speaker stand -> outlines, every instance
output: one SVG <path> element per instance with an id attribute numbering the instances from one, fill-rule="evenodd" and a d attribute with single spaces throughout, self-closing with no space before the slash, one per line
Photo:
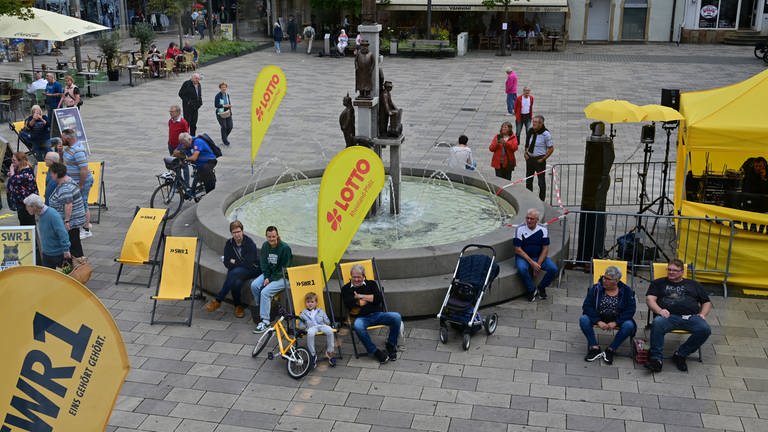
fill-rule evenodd
<path id="1" fill-rule="evenodd" d="M 661 215 L 665 214 L 664 209 L 665 203 L 669 203 L 670 207 L 670 210 L 668 214 L 672 214 L 674 207 L 674 203 L 667 195 L 667 187 L 669 164 L 669 154 L 672 130 L 677 129 L 677 124 L 674 122 L 665 122 L 662 127 L 666 132 L 667 136 L 666 140 L 665 155 L 662 167 L 662 182 L 660 195 L 646 206 L 641 208 L 641 213 L 647 211 L 657 204 L 659 205 L 656 211 L 650 211 L 657 215 Z M 642 190 L 646 190 L 644 186 Z"/>

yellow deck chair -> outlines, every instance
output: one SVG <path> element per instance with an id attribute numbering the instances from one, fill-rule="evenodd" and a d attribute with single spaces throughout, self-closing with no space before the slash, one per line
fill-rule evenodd
<path id="1" fill-rule="evenodd" d="M 622 273 L 621 282 L 627 283 L 627 275 L 628 261 L 600 259 L 593 259 L 592 266 L 592 283 L 595 285 L 604 274 L 608 266 L 614 266 L 618 268 Z"/>
<path id="2" fill-rule="evenodd" d="M 37 162 L 35 178 L 37 186 L 39 193 L 39 195 L 44 197 L 45 192 L 46 188 L 46 182 L 48 170 L 49 170 L 45 163 L 46 162 Z"/>
<path id="3" fill-rule="evenodd" d="M 115 283 L 118 286 L 124 265 L 151 265 L 151 270 L 146 286 L 150 287 L 154 272 L 155 266 L 159 264 L 157 260 L 165 237 L 164 231 L 167 222 L 165 216 L 168 209 L 141 208 L 137 207 L 135 215 L 124 240 L 120 256 L 114 260 L 120 264 Z M 160 236 L 157 242 L 154 259 L 150 259 L 151 248 L 159 229 Z M 138 283 L 124 282 L 125 283 L 143 285 Z"/>
<path id="4" fill-rule="evenodd" d="M 97 218 L 91 218 L 91 222 L 98 223 L 100 222 L 100 216 L 102 209 L 108 210 L 106 199 L 106 192 L 104 180 L 104 174 L 105 162 L 103 161 L 88 162 L 88 168 L 93 177 L 93 186 L 89 192 L 88 201 L 89 208 L 95 208 L 97 211 Z"/>
<path id="5" fill-rule="evenodd" d="M 199 269 L 199 252 L 200 244 L 197 237 L 180 237 L 168 236 L 165 242 L 161 273 L 157 286 L 156 294 L 150 297 L 153 301 L 153 305 L 150 324 L 158 323 L 163 324 L 184 324 L 191 326 L 194 308 L 194 302 L 195 298 L 194 291 L 198 285 Z M 185 301 L 190 300 L 190 309 L 188 318 L 183 321 L 163 321 L 155 320 L 157 301 Z"/>
<path id="6" fill-rule="evenodd" d="M 23 120 L 22 120 L 10 123 L 11 127 L 16 134 L 17 136 L 17 145 L 16 152 L 20 151 L 21 138 L 20 135 L 25 126 L 25 121 Z"/>
<path id="7" fill-rule="evenodd" d="M 289 282 L 289 293 L 291 313 L 296 317 L 298 322 L 298 316 L 305 307 L 305 297 L 307 293 L 312 292 L 317 293 L 318 308 L 324 310 L 328 316 L 335 333 L 337 332 L 337 323 L 335 319 L 333 306 L 327 286 L 325 272 L 322 263 L 290 267 L 285 269 L 286 274 L 285 276 Z M 342 358 L 340 342 L 336 338 L 336 348 L 337 358 Z M 322 335 L 321 331 L 318 335 Z"/>
<path id="8" fill-rule="evenodd" d="M 667 269 L 668 263 L 653 263 L 651 270 L 651 281 L 668 276 L 667 275 Z M 653 319 L 656 315 L 650 310 L 649 306 L 647 317 L 646 330 L 651 328 Z M 672 330 L 670 333 L 682 335 L 690 334 L 690 332 L 685 330 Z M 684 278 L 688 277 L 688 271 L 689 265 L 687 264 L 683 266 L 683 276 Z M 703 362 L 701 347 L 698 352 L 698 361 Z M 693 274 L 693 270 L 691 266 L 691 271 Z"/>
<path id="9" fill-rule="evenodd" d="M 379 287 L 382 295 L 384 311 L 388 311 L 386 303 L 386 298 L 383 285 L 380 280 L 374 258 L 366 260 L 342 263 L 337 264 L 337 270 L 340 289 L 351 280 L 350 273 L 352 266 L 358 264 L 363 266 L 366 279 L 375 281 Z M 359 358 L 361 355 L 358 350 L 355 332 L 353 326 L 353 320 L 342 299 L 342 309 L 346 318 L 346 322 L 350 329 L 350 334 L 355 358 Z M 383 328 L 387 326 L 381 325 L 369 326 L 368 330 Z"/>

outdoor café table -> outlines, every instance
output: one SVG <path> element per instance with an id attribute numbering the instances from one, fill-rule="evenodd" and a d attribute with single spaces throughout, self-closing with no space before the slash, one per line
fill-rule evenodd
<path id="1" fill-rule="evenodd" d="M 132 80 L 132 72 L 133 70 L 138 68 L 140 66 L 133 64 L 129 65 L 126 65 L 125 68 L 128 69 L 129 80 L 129 84 L 128 85 L 132 87 L 134 86 Z"/>
<path id="2" fill-rule="evenodd" d="M 77 74 L 85 77 L 87 90 L 86 97 L 92 97 L 97 95 L 91 93 L 91 86 L 90 88 L 91 81 L 94 77 L 98 75 L 98 73 L 96 72 L 85 71 L 81 71 Z"/>
<path id="3" fill-rule="evenodd" d="M 552 41 L 551 47 L 551 51 L 556 51 L 556 43 L 561 37 L 562 36 L 558 35 L 554 34 L 556 35 L 549 35 L 546 37 Z"/>

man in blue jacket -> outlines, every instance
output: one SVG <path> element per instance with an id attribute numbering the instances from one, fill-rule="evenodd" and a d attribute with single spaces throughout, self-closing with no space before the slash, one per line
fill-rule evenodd
<path id="1" fill-rule="evenodd" d="M 227 240 L 224 250 L 223 263 L 227 269 L 226 279 L 219 293 L 206 306 L 207 312 L 212 312 L 218 309 L 227 293 L 231 292 L 235 309 L 234 313 L 237 318 L 244 318 L 245 310 L 241 302 L 241 287 L 246 280 L 255 278 L 261 275 L 261 271 L 257 246 L 251 238 L 244 234 L 243 224 L 238 220 L 234 220 L 230 224 L 231 239 Z"/>
<path id="2" fill-rule="evenodd" d="M 592 362 L 601 358 L 608 364 L 612 364 L 616 350 L 625 339 L 636 333 L 636 324 L 633 318 L 636 311 L 636 300 L 634 291 L 620 280 L 622 276 L 621 270 L 614 266 L 609 266 L 598 282 L 589 289 L 582 306 L 583 314 L 580 319 L 580 327 L 587 340 L 588 350 L 585 361 Z M 594 330 L 595 325 L 604 330 L 618 330 L 612 342 L 605 351 L 601 351 Z"/>
<path id="3" fill-rule="evenodd" d="M 199 137 L 193 137 L 188 133 L 184 132 L 179 135 L 179 146 L 176 150 L 182 154 L 174 152 L 176 156 L 184 155 L 187 161 L 193 163 L 197 170 L 193 179 L 192 188 L 193 193 L 197 193 L 197 183 L 203 182 L 206 194 L 215 189 L 216 179 L 214 169 L 217 164 L 217 158 L 213 151 L 203 138 Z"/>

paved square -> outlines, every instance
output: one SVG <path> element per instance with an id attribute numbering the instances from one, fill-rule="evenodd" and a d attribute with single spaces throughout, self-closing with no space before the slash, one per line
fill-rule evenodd
<path id="1" fill-rule="evenodd" d="M 458 337 L 440 345 L 435 318 L 406 322 L 405 350 L 397 361 L 380 366 L 373 360 L 345 358 L 333 370 L 323 363 L 300 382 L 287 377 L 283 361 L 249 356 L 255 339 L 249 319 L 234 319 L 230 303 L 210 314 L 197 304 L 192 327 L 149 325 L 151 288 L 113 284 L 117 266 L 113 263 L 136 206 L 147 206 L 166 151 L 168 106 L 179 102 L 176 92 L 185 76 L 151 81 L 132 88 L 118 85 L 99 97 L 86 99 L 82 111 L 95 160 L 106 160 L 108 210 L 83 247 L 97 268 L 89 287 L 113 313 L 127 346 L 132 368 L 110 419 L 108 431 L 391 431 L 400 430 L 449 431 L 672 431 L 703 430 L 768 431 L 768 304 L 761 300 L 715 297 L 710 321 L 714 333 L 703 349 L 704 363 L 690 362 L 690 372 L 680 374 L 668 362 L 661 374 L 652 375 L 623 356 L 610 366 L 582 361 L 585 343 L 576 323 L 588 281 L 584 274 L 567 272 L 561 289 L 552 289 L 549 300 L 531 304 L 518 300 L 490 308 L 500 316 L 498 332 L 492 336 L 476 335 L 468 352 L 462 351 Z M 765 65 L 753 57 L 751 47 L 708 45 L 572 45 L 563 53 L 516 53 L 504 58 L 480 51 L 455 59 L 384 58 L 385 77 L 394 82 L 393 101 L 404 109 L 405 165 L 441 166 L 447 154 L 433 150 L 433 144 L 467 134 L 482 174 L 491 177 L 489 140 L 505 120 L 504 66 L 511 65 L 536 98 L 534 111 L 545 116 L 557 147 L 551 163 L 581 162 L 589 123 L 581 111 L 590 102 L 606 98 L 627 99 L 638 104 L 659 103 L 661 88 L 705 89 L 737 82 L 763 70 Z M 248 109 L 253 80 L 263 66 L 275 63 L 285 70 L 289 90 L 263 144 L 256 165 L 258 176 L 276 175 L 288 168 L 305 169 L 322 166 L 345 145 L 337 123 L 345 93 L 354 94 L 353 59 L 329 59 L 266 50 L 202 68 L 204 103 L 198 129 L 218 137 L 212 101 L 219 81 L 230 83 L 234 116 L 233 144 L 217 168 L 218 176 L 239 183 L 250 181 Z M 617 125 L 616 161 L 642 160 L 639 124 Z M 1 64 L 0 75 L 16 74 L 18 65 Z M 648 284 L 636 277 L 635 289 L 642 297 Z M 142 280 L 145 272 L 130 270 L 127 279 Z M 16 215 L 0 219 L 2 226 L 16 224 Z M 346 353 L 351 353 L 348 336 L 343 337 Z M 653 160 L 663 159 L 663 151 L 656 151 Z"/>

